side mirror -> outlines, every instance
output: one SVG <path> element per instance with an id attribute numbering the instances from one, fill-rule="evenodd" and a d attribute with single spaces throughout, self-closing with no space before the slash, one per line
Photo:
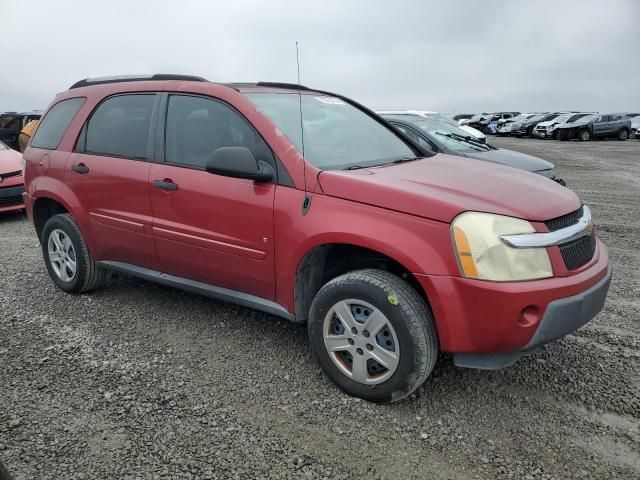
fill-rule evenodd
<path id="1" fill-rule="evenodd" d="M 268 182 L 272 180 L 274 176 L 273 168 L 266 162 L 256 160 L 253 154 L 248 148 L 239 146 L 222 147 L 215 150 L 208 158 L 205 167 L 206 171 L 210 173 L 224 176 L 247 179 L 257 182 Z"/>

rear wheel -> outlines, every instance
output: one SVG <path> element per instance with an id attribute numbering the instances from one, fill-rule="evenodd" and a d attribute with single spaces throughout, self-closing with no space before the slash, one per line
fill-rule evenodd
<path id="1" fill-rule="evenodd" d="M 629 137 L 629 133 L 627 129 L 622 129 L 618 132 L 617 139 L 623 141 L 624 141 Z"/>
<path id="2" fill-rule="evenodd" d="M 586 130 L 586 129 L 579 132 L 578 137 L 581 141 L 588 141 L 591 139 L 591 135 L 589 131 L 589 130 Z"/>
<path id="3" fill-rule="evenodd" d="M 311 306 L 308 329 L 313 353 L 318 362 L 332 381 L 348 394 L 375 402 L 393 402 L 406 397 L 424 382 L 434 367 L 439 350 L 437 335 L 432 315 L 426 302 L 413 288 L 400 278 L 385 271 L 373 270 L 360 270 L 345 274 L 329 282 L 318 292 Z"/>
<path id="4" fill-rule="evenodd" d="M 56 285 L 62 290 L 68 293 L 81 293 L 88 292 L 98 287 L 105 278 L 105 271 L 96 265 L 90 254 L 80 231 L 70 214 L 60 214 L 52 217 L 46 222 L 42 234 L 42 245 L 43 255 L 48 273 Z"/>

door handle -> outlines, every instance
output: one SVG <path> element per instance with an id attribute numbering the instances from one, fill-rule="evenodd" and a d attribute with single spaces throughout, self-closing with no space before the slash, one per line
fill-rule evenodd
<path id="1" fill-rule="evenodd" d="M 80 174 L 84 174 L 89 173 L 90 169 L 85 165 L 82 163 L 78 164 L 76 164 L 72 165 L 71 169 L 75 172 Z"/>
<path id="2" fill-rule="evenodd" d="M 178 184 L 174 183 L 169 179 L 165 179 L 163 180 L 154 180 L 154 186 L 157 188 L 165 190 L 174 190 L 172 191 L 178 190 Z"/>

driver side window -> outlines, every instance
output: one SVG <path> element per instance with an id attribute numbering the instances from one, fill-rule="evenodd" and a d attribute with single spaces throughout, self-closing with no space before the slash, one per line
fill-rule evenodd
<path id="1" fill-rule="evenodd" d="M 274 157 L 269 148 L 257 132 L 233 109 L 220 101 L 203 97 L 184 95 L 171 95 L 169 99 L 166 122 L 165 161 L 173 164 L 204 168 L 208 158 L 217 149 L 222 147 L 239 146 L 245 147 L 252 151 L 255 158 L 266 162 L 275 167 Z"/>

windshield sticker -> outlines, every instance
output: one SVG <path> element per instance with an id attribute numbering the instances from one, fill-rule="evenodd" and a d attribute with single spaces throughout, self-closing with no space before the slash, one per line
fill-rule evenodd
<path id="1" fill-rule="evenodd" d="M 317 96 L 314 98 L 324 104 L 341 105 L 347 105 L 345 104 L 347 103 L 340 99 L 335 97 L 323 96 Z"/>

